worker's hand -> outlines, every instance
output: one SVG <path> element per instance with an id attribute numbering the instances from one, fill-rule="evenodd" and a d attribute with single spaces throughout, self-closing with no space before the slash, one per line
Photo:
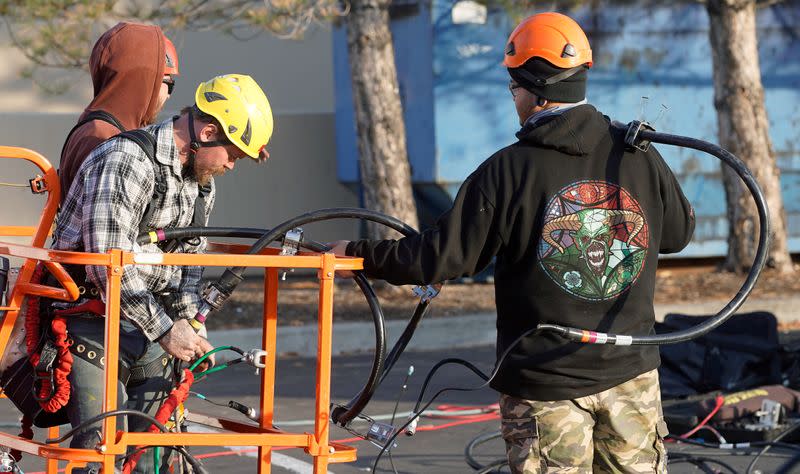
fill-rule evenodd
<path id="1" fill-rule="evenodd" d="M 338 240 L 340 241 L 330 242 L 325 245 L 331 248 L 330 252 L 331 252 L 338 256 L 347 256 L 346 251 L 348 244 L 351 242 L 347 240 Z"/>
<path id="2" fill-rule="evenodd" d="M 170 330 L 159 342 L 159 343 L 165 351 L 178 359 L 189 362 L 202 356 L 207 352 L 213 349 L 213 346 L 205 339 L 198 335 L 189 323 L 187 319 L 180 319 L 175 322 Z"/>
<path id="3" fill-rule="evenodd" d="M 195 372 L 202 372 L 210 369 L 215 366 L 215 356 L 216 355 L 212 354 L 200 364 L 198 366 L 195 370 Z M 201 340 L 205 349 L 203 353 L 204 354 L 208 352 L 214 348 L 212 344 L 204 337 L 200 337 Z M 195 360 L 200 357 L 197 357 L 192 360 Z"/>
<path id="4" fill-rule="evenodd" d="M 330 252 L 335 254 L 337 256 L 347 256 L 346 251 L 348 244 L 351 242 L 347 240 L 338 240 L 340 241 L 330 242 L 325 245 L 331 248 Z M 336 272 L 336 275 L 341 278 L 351 278 L 355 277 L 354 272 L 346 270 L 341 270 Z"/>

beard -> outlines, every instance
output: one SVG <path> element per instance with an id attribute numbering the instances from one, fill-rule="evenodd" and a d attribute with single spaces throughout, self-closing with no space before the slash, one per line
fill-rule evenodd
<path id="1" fill-rule="evenodd" d="M 213 168 L 211 169 L 198 166 L 196 162 L 193 170 L 193 174 L 198 183 L 202 186 L 206 186 L 212 181 L 214 177 L 221 176 L 225 173 L 226 169 L 221 166 L 217 168 Z"/>

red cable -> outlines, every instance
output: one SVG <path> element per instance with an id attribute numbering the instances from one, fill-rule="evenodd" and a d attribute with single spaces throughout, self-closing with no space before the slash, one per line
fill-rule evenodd
<path id="1" fill-rule="evenodd" d="M 716 401 L 716 405 L 708 415 L 696 426 L 687 432 L 677 437 L 681 438 L 687 438 L 695 433 L 710 421 L 710 420 L 721 408 L 724 404 L 725 400 L 724 396 L 718 395 L 715 400 Z"/>
<path id="2" fill-rule="evenodd" d="M 500 414 L 490 413 L 489 414 L 481 415 L 458 421 L 456 421 L 439 425 L 423 425 L 418 427 L 416 431 L 434 431 L 451 427 L 468 424 L 487 421 L 496 420 L 500 418 Z"/>
<path id="3" fill-rule="evenodd" d="M 167 399 L 157 412 L 155 417 L 161 424 L 165 424 L 176 408 L 188 398 L 189 391 L 194 381 L 194 375 L 187 367 L 183 372 L 183 379 L 171 392 Z M 126 461 L 123 467 L 123 474 L 130 474 L 134 469 L 144 450 L 139 450 Z M 160 431 L 156 424 L 152 424 L 147 431 L 151 433 L 156 433 Z M 142 447 L 140 445 L 137 449 Z"/>

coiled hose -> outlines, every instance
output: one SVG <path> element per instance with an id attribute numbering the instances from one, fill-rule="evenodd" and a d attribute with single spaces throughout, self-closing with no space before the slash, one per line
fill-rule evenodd
<path id="1" fill-rule="evenodd" d="M 259 238 L 248 250 L 248 254 L 256 254 L 271 243 L 280 239 L 287 232 L 297 227 L 311 223 L 335 219 L 353 218 L 367 220 L 385 225 L 406 236 L 416 235 L 417 231 L 398 219 L 370 210 L 355 208 L 335 208 L 314 211 L 289 220 L 272 229 L 212 227 L 195 227 L 160 229 L 156 232 L 143 232 L 137 239 L 137 243 L 144 244 L 153 242 L 152 235 L 158 234 L 158 241 L 204 237 Z M 430 300 L 424 300 L 419 303 L 402 334 L 388 355 L 386 351 L 384 315 L 373 289 L 362 272 L 355 272 L 355 281 L 364 294 L 372 312 L 375 325 L 376 343 L 373 364 L 366 384 L 350 402 L 343 406 L 336 406 L 331 413 L 331 420 L 344 427 L 364 409 L 379 385 L 390 371 L 410 341 L 413 334 L 428 308 Z M 241 280 L 245 267 L 235 267 L 227 270 L 213 285 L 227 299 Z M 325 252 L 330 250 L 326 245 L 317 242 L 305 241 L 300 245 L 313 252 Z M 206 317 L 211 311 L 211 307 L 205 303 L 199 312 Z"/>

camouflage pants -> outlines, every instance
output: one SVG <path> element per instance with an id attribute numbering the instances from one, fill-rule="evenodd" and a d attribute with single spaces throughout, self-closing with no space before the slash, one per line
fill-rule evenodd
<path id="1" fill-rule="evenodd" d="M 653 370 L 624 383 L 600 393 L 572 400 L 556 401 L 533 401 L 502 395 L 500 399 L 502 433 L 512 474 L 561 473 L 565 474 L 604 473 L 666 473 L 666 453 L 662 439 L 668 433 L 663 419 L 657 370 Z"/>

